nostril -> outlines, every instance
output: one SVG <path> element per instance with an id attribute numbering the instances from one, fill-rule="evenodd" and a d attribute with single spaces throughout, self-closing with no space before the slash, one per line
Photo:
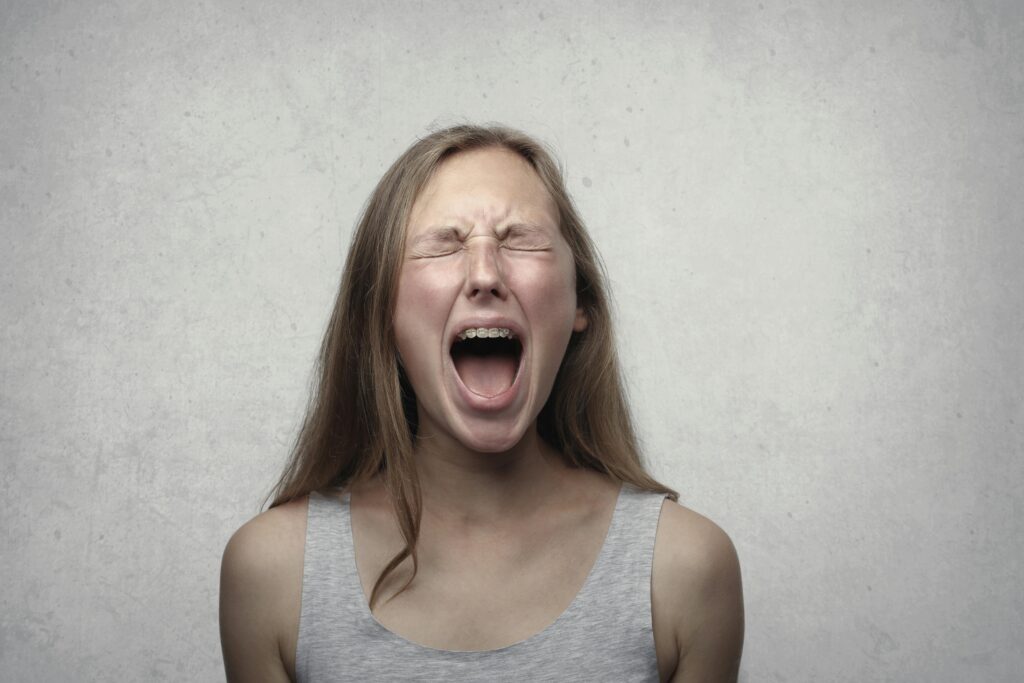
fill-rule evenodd
<path id="1" fill-rule="evenodd" d="M 471 297 L 478 297 L 487 293 L 496 298 L 504 298 L 506 290 L 500 283 L 489 287 L 471 286 L 468 290 L 468 295 Z"/>

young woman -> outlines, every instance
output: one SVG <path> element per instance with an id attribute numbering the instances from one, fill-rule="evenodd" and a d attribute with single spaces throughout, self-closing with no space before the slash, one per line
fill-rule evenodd
<path id="1" fill-rule="evenodd" d="M 594 250 L 550 153 L 524 133 L 500 127 L 457 126 L 426 136 L 403 154 L 378 183 L 355 233 L 321 353 L 319 384 L 297 443 L 268 509 L 235 532 L 224 553 L 221 582 L 221 638 L 229 681 L 519 680 L 524 681 L 731 681 L 737 676 L 744 632 L 738 559 L 728 536 L 710 521 L 676 503 L 679 494 L 651 478 L 641 462 L 619 375 L 604 282 Z"/>

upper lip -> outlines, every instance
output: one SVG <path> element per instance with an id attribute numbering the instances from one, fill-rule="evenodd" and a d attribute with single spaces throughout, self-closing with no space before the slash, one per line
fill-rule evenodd
<path id="1" fill-rule="evenodd" d="M 522 345 L 525 336 L 523 327 L 518 323 L 506 317 L 496 316 L 476 316 L 464 319 L 454 324 L 449 334 L 449 341 L 448 345 L 449 349 L 455 344 L 458 339 L 458 334 L 463 331 L 470 328 L 506 328 L 513 332 Z"/>

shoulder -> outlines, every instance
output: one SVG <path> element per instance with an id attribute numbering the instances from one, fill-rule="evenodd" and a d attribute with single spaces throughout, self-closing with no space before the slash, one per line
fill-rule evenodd
<path id="1" fill-rule="evenodd" d="M 247 522 L 232 535 L 224 551 L 224 568 L 240 571 L 252 578 L 259 578 L 251 575 L 281 569 L 295 558 L 288 550 L 303 550 L 306 524 L 307 496 L 267 510 Z"/>
<path id="2" fill-rule="evenodd" d="M 671 569 L 680 587 L 710 589 L 716 583 L 728 578 L 739 579 L 739 561 L 733 544 L 727 533 L 711 520 L 667 498 L 663 502 L 657 534 L 656 548 L 665 567 Z"/>
<path id="3" fill-rule="evenodd" d="M 294 654 L 300 613 L 307 502 L 304 497 L 271 509 L 250 520 L 233 534 L 224 551 L 221 567 L 220 598 L 220 621 L 222 646 L 229 680 L 288 680 L 282 675 L 291 675 L 294 670 Z"/>
<path id="4" fill-rule="evenodd" d="M 742 648 L 744 624 L 740 565 L 734 545 L 726 532 L 709 519 L 667 498 L 663 504 L 657 532 L 652 583 L 652 598 L 666 623 L 670 625 L 678 655 L 675 681 L 706 680 L 735 680 Z"/>

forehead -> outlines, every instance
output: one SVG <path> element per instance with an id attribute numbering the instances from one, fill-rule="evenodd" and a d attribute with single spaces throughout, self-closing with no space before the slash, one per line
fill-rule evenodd
<path id="1" fill-rule="evenodd" d="M 443 162 L 431 177 L 414 202 L 409 221 L 409 234 L 415 234 L 438 224 L 453 225 L 466 228 L 492 228 L 505 221 L 517 220 L 557 228 L 557 210 L 553 200 L 540 178 L 529 163 L 517 153 L 501 147 L 492 147 L 457 153 Z"/>

